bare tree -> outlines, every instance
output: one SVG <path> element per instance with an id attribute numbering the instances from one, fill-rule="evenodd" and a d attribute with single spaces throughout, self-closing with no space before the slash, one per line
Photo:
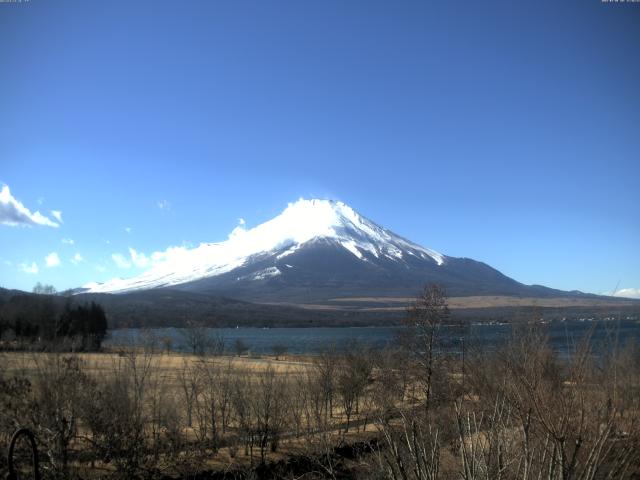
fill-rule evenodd
<path id="1" fill-rule="evenodd" d="M 196 403 L 196 410 L 198 418 L 199 439 L 216 452 L 221 438 L 227 431 L 231 406 L 232 380 L 236 373 L 230 361 L 223 366 L 211 361 L 201 362 L 199 366 L 202 388 Z"/>
<path id="2" fill-rule="evenodd" d="M 432 402 L 434 379 L 434 374 L 436 370 L 436 348 L 443 324 L 447 322 L 449 315 L 446 292 L 442 287 L 436 284 L 427 284 L 422 292 L 408 309 L 405 322 L 409 329 L 406 341 L 419 367 L 418 380 L 422 387 L 422 393 L 424 397 L 425 411 L 429 411 Z"/>
<path id="3" fill-rule="evenodd" d="M 37 294 L 46 295 L 55 295 L 57 292 L 56 288 L 52 285 L 43 284 L 39 282 L 37 282 L 37 283 L 33 288 L 33 293 Z"/>
<path id="4" fill-rule="evenodd" d="M 371 373 L 372 367 L 367 350 L 354 343 L 347 348 L 347 352 L 342 357 L 338 368 L 337 383 L 337 389 L 346 419 L 344 434 L 349 431 L 350 423 L 353 412 L 358 413 L 359 400 L 363 394 L 368 382 Z"/>
<path id="5" fill-rule="evenodd" d="M 201 388 L 200 371 L 190 360 L 185 358 L 182 367 L 178 372 L 177 378 L 186 412 L 187 427 L 192 428 L 193 407 Z"/>
<path id="6" fill-rule="evenodd" d="M 179 403 L 174 400 L 171 396 L 161 396 L 162 410 L 162 415 L 158 418 L 159 424 L 163 433 L 162 442 L 162 450 L 163 454 L 162 461 L 166 466 L 163 470 L 167 471 L 174 476 L 181 478 L 195 478 L 202 470 L 207 457 L 207 453 L 203 449 L 195 448 L 189 439 L 189 435 L 184 429 L 181 409 Z"/>
<path id="7" fill-rule="evenodd" d="M 271 348 L 276 358 L 276 360 L 279 360 L 281 356 L 283 356 L 287 353 L 288 349 L 287 345 L 282 344 L 278 343 L 280 344 L 273 344 Z"/>
<path id="8" fill-rule="evenodd" d="M 517 330 L 510 342 L 494 355 L 476 355 L 470 364 L 472 389 L 479 399 L 462 410 L 462 401 L 457 406 L 460 435 L 462 470 L 464 479 L 505 478 L 559 480 L 607 478 L 628 478 L 632 469 L 640 466 L 640 456 L 637 452 L 640 439 L 637 393 L 629 395 L 626 385 L 640 385 L 640 371 L 637 364 L 630 363 L 614 348 L 606 348 L 604 355 L 594 355 L 591 340 L 588 336 L 578 343 L 568 358 L 561 361 L 550 347 L 548 338 L 538 325 Z M 625 375 L 621 383 L 618 368 L 624 364 Z M 636 412 L 632 415 L 625 415 L 629 408 Z"/>
<path id="9" fill-rule="evenodd" d="M 132 349 L 113 360 L 112 368 L 108 375 L 94 379 L 92 387 L 85 390 L 85 400 L 81 403 L 83 411 L 83 423 L 89 433 L 87 438 L 96 457 L 106 463 L 115 463 L 117 478 L 131 478 L 140 474 L 145 465 L 145 458 L 148 448 L 148 440 L 145 428 L 149 421 L 146 405 L 148 398 L 148 384 L 155 373 L 152 362 L 152 354 L 148 352 L 141 354 Z"/>
<path id="10" fill-rule="evenodd" d="M 250 399 L 250 404 L 253 416 L 255 420 L 256 433 L 258 438 L 261 459 L 261 463 L 265 463 L 267 447 L 270 446 L 273 453 L 277 450 L 281 434 L 284 427 L 285 412 L 287 407 L 286 383 L 284 379 L 276 374 L 270 365 L 266 371 L 260 374 L 256 386 L 254 393 Z"/>
<path id="11" fill-rule="evenodd" d="M 191 320 L 190 319 L 180 331 L 190 352 L 194 355 L 203 355 L 205 352 L 206 329 L 202 324 Z"/>
<path id="12" fill-rule="evenodd" d="M 249 347 L 245 341 L 239 338 L 235 340 L 234 344 L 234 348 L 236 352 L 237 355 L 240 356 L 247 353 L 249 349 Z"/>
<path id="13" fill-rule="evenodd" d="M 300 416 L 301 426 L 304 430 L 302 437 L 304 450 L 307 457 L 321 474 L 321 478 L 328 478 L 335 479 L 337 474 L 337 467 L 334 452 L 337 441 L 333 432 L 334 428 L 327 412 L 328 405 L 327 398 L 327 382 L 324 376 L 325 369 L 318 369 L 317 365 L 314 369 L 301 373 L 298 379 L 298 391 L 305 392 L 295 396 L 302 411 Z M 335 357 L 331 356 L 330 369 L 333 372 Z M 326 357 L 325 361 L 330 360 Z"/>
<path id="14" fill-rule="evenodd" d="M 436 480 L 440 478 L 441 466 L 440 458 L 441 442 L 439 432 L 431 423 L 424 424 L 411 411 L 399 411 L 399 424 L 394 425 L 384 420 L 380 422 L 379 427 L 384 447 L 376 451 L 379 464 L 386 477 L 391 480 Z"/>
<path id="15" fill-rule="evenodd" d="M 316 379 L 320 390 L 323 396 L 325 421 L 333 417 L 333 409 L 334 397 L 336 389 L 335 381 L 338 362 L 337 352 L 334 345 L 329 348 L 322 350 L 313 360 L 314 368 L 316 372 Z"/>
<path id="16" fill-rule="evenodd" d="M 83 372 L 80 360 L 75 356 L 63 356 L 59 354 L 51 354 L 44 356 L 34 356 L 36 367 L 36 374 L 34 378 L 34 395 L 32 409 L 32 422 L 45 446 L 45 450 L 54 474 L 66 479 L 70 477 L 70 447 L 78 432 L 78 421 L 80 410 L 80 393 L 87 382 L 87 378 Z"/>
<path id="17" fill-rule="evenodd" d="M 203 323 L 189 320 L 180 331 L 185 342 L 189 350 L 192 354 L 201 356 L 206 354 L 215 355 L 221 355 L 224 351 L 225 345 L 225 341 L 224 337 L 220 331 L 206 327 Z"/>
<path id="18" fill-rule="evenodd" d="M 234 419 L 237 424 L 237 428 L 243 442 L 245 456 L 250 456 L 250 462 L 253 463 L 254 428 L 252 414 L 250 407 L 249 397 L 252 396 L 251 385 L 245 375 L 238 375 L 233 380 L 230 397 L 234 415 Z"/>

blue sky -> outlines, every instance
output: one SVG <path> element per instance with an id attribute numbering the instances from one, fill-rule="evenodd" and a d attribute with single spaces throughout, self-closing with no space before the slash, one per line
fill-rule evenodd
<path id="1" fill-rule="evenodd" d="M 23 3 L 0 3 L 0 183 L 31 212 L 39 211 L 58 227 L 9 225 L 6 201 L 0 232 L 0 286 L 30 290 L 38 280 L 62 289 L 140 272 L 144 268 L 133 264 L 129 248 L 147 254 L 174 246 L 224 240 L 242 217 L 249 228 L 276 215 L 299 196 L 341 199 L 366 216 L 416 242 L 449 255 L 480 259 L 522 282 L 600 293 L 619 288 L 640 288 L 640 4 L 602 3 L 598 0 L 515 2 L 483 2 L 117 1 L 102 2 L 33 0 Z M 121 254 L 130 268 L 119 268 L 112 255 Z M 61 211 L 61 222 L 50 211 Z"/>

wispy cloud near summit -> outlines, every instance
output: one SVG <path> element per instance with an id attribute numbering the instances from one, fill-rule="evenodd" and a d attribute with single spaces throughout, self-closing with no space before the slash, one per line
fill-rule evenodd
<path id="1" fill-rule="evenodd" d="M 115 253 L 111 255 L 111 256 L 114 262 L 118 268 L 123 269 L 127 269 L 131 268 L 131 264 L 122 254 L 118 253 Z"/>
<path id="2" fill-rule="evenodd" d="M 625 288 L 616 291 L 611 295 L 618 297 L 632 298 L 636 298 L 640 299 L 640 288 Z"/>

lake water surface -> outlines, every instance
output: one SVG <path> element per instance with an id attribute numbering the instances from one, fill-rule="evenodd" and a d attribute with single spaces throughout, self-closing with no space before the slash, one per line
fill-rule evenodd
<path id="1" fill-rule="evenodd" d="M 235 340 L 240 339 L 248 346 L 252 354 L 262 354 L 271 353 L 273 345 L 285 345 L 289 353 L 298 354 L 314 354 L 330 346 L 340 349 L 354 341 L 373 348 L 380 349 L 394 342 L 401 327 L 317 327 L 315 328 L 234 328 L 206 329 L 211 336 L 223 335 L 226 350 L 233 352 Z M 552 347 L 561 354 L 567 354 L 588 332 L 592 332 L 592 343 L 601 344 L 608 339 L 623 344 L 628 341 L 634 341 L 640 345 L 640 321 L 632 319 L 609 321 L 578 321 L 552 322 L 541 326 L 548 334 Z M 111 331 L 105 342 L 105 346 L 120 346 L 141 345 L 153 343 L 160 349 L 169 340 L 173 351 L 188 351 L 184 330 L 179 328 L 156 328 L 152 329 L 119 329 Z M 515 332 L 511 324 L 475 324 L 469 326 L 469 330 L 465 333 L 465 344 L 470 347 L 489 348 L 495 347 L 506 341 Z M 451 329 L 444 327 L 443 334 L 445 349 L 454 352 L 462 349 L 461 334 L 458 329 Z"/>

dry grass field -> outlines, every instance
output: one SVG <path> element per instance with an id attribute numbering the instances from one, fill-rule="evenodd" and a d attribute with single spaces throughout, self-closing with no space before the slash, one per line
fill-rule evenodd
<path id="1" fill-rule="evenodd" d="M 265 355 L 260 357 L 236 356 L 198 356 L 173 352 L 169 353 L 151 353 L 151 359 L 152 369 L 167 379 L 175 379 L 177 373 L 187 365 L 196 365 L 204 362 L 221 367 L 230 365 L 236 372 L 255 373 L 261 373 L 270 368 L 278 374 L 285 374 L 289 375 L 308 371 L 312 364 L 311 357 L 289 355 L 278 359 L 274 356 Z M 55 353 L 16 351 L 18 352 L 0 352 L 0 360 L 4 366 L 4 371 L 10 374 L 19 372 L 28 375 L 33 374 L 43 362 L 45 363 L 51 358 L 61 354 Z M 114 351 L 83 353 L 72 354 L 82 361 L 85 371 L 93 375 L 99 376 L 108 375 L 114 371 L 114 366 L 123 363 L 132 353 L 131 349 L 119 351 Z M 138 351 L 137 356 L 145 355 L 144 351 Z"/>
<path id="2" fill-rule="evenodd" d="M 588 342 L 578 345 L 568 358 L 557 357 L 544 334 L 533 326 L 521 331 L 497 351 L 469 351 L 466 363 L 428 350 L 438 341 L 436 329 L 424 324 L 405 348 L 373 351 L 362 347 L 310 357 L 197 356 L 138 349 L 93 353 L 0 352 L 0 441 L 4 444 L 17 426 L 26 425 L 37 434 L 45 478 L 194 478 L 271 478 L 408 480 L 571 479 L 632 479 L 640 467 L 640 354 L 634 345 L 594 352 Z"/>
<path id="3" fill-rule="evenodd" d="M 187 472 L 197 464 L 197 470 L 243 471 L 260 462 L 277 462 L 295 456 L 308 456 L 312 450 L 329 451 L 333 445 L 369 438 L 376 428 L 371 421 L 370 400 L 360 400 L 362 406 L 357 414 L 350 410 L 348 420 L 343 404 L 336 398 L 331 400 L 329 413 L 323 399 L 316 403 L 316 412 L 302 411 L 309 384 L 317 374 L 318 364 L 311 356 L 262 356 L 258 358 L 243 356 L 198 356 L 185 354 L 148 352 L 141 349 L 128 349 L 119 351 L 90 353 L 0 352 L 3 378 L 25 378 L 34 388 L 33 394 L 54 377 L 57 381 L 68 376 L 66 360 L 74 358 L 82 377 L 80 384 L 96 386 L 121 382 L 129 384 L 132 390 L 124 396 L 140 397 L 139 412 L 129 415 L 145 417 L 141 426 L 146 442 L 154 443 L 171 435 L 180 435 L 179 444 L 170 446 L 184 451 L 157 455 L 157 463 L 176 463 L 176 453 Z M 118 474 L 119 465 L 94 459 L 90 464 L 70 460 L 67 467 L 85 479 Z M 91 446 L 87 439 L 95 435 L 90 425 L 75 412 L 77 430 L 67 447 L 76 459 L 83 457 L 82 451 Z M 277 448 L 266 446 L 266 437 L 277 436 Z M 77 394 L 71 402 L 94 401 Z M 271 416 L 273 424 L 268 424 L 267 416 Z M 198 449 L 197 455 L 193 455 L 190 449 Z M 51 384 L 47 392 L 42 395 L 51 395 Z M 62 407 L 74 410 L 74 406 L 66 405 Z M 226 426 L 212 427 L 217 422 Z M 3 435 L 6 442 L 10 430 Z M 140 393 L 135 392 L 140 385 Z"/>
<path id="4" fill-rule="evenodd" d="M 450 309 L 485 308 L 504 307 L 559 307 L 614 307 L 626 304 L 633 305 L 638 303 L 632 299 L 608 298 L 573 298 L 565 297 L 549 298 L 527 297 L 485 295 L 483 296 L 449 297 L 448 304 Z M 408 297 L 354 297 L 352 298 L 338 298 L 329 300 L 339 305 L 345 303 L 362 303 L 398 304 L 398 307 L 387 307 L 406 310 L 406 306 L 416 299 Z"/>

